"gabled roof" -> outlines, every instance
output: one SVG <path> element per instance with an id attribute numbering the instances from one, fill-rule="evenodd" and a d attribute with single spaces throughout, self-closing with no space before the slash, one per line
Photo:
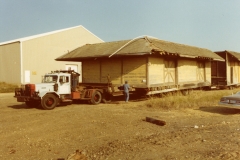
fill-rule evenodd
<path id="1" fill-rule="evenodd" d="M 224 53 L 222 52 L 228 53 L 238 60 L 239 62 L 240 60 L 240 53 L 238 52 L 231 51 L 227 50 L 223 51 L 218 51 L 214 53 Z"/>
<path id="2" fill-rule="evenodd" d="M 78 48 L 66 54 L 61 56 L 56 59 L 58 61 L 80 61 L 86 59 L 98 58 L 103 57 L 109 58 L 119 56 L 127 56 L 131 55 L 134 56 L 154 54 L 161 55 L 173 55 L 181 57 L 195 58 L 199 58 L 217 60 L 224 61 L 224 59 L 219 56 L 215 53 L 207 49 L 191 46 L 160 40 L 159 39 L 147 36 L 140 37 L 130 40 L 126 40 L 110 42 L 101 43 L 93 44 L 88 44 Z"/>
<path id="3" fill-rule="evenodd" d="M 105 42 L 91 32 L 81 25 L 73 27 L 57 30 L 53 31 L 44 33 L 31 36 L 21 38 L 8 41 L 0 43 L 0 45 L 3 45 L 17 42 L 21 42 L 29 40 L 36 38 L 37 38 L 53 34 L 69 30 L 80 27 L 81 28 L 85 29 L 85 30 L 93 35 L 99 39 L 103 42 Z"/>

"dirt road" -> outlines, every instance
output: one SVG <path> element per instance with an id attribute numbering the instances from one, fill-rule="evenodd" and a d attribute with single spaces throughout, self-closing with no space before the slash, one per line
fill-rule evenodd
<path id="1" fill-rule="evenodd" d="M 43 110 L 39 108 L 27 108 L 24 104 L 17 102 L 12 93 L 0 94 L 0 159 L 7 160 L 56 160 L 60 158 L 65 158 L 79 148 L 88 159 L 111 160 L 150 160 L 173 159 L 240 159 L 240 110 L 220 107 L 216 106 L 205 106 L 195 109 L 188 109 L 168 111 L 145 107 L 145 101 L 132 101 L 125 103 L 122 101 L 109 104 L 92 105 L 86 104 L 74 104 L 66 106 L 60 106 L 52 110 Z M 167 125 L 161 126 L 144 121 L 146 117 L 150 117 L 165 121 Z"/>

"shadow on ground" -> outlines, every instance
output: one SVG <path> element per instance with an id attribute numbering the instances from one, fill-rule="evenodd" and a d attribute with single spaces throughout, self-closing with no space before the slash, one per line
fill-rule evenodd
<path id="1" fill-rule="evenodd" d="M 206 112 L 212 113 L 216 113 L 224 115 L 239 114 L 240 114 L 240 109 L 231 108 L 216 106 L 203 106 L 205 107 L 200 107 L 199 110 Z"/>
<path id="2" fill-rule="evenodd" d="M 24 104 L 18 104 L 20 105 L 16 105 L 8 106 L 9 108 L 18 109 L 33 109 L 29 107 Z M 36 106 L 36 108 L 37 108 L 37 107 Z"/>

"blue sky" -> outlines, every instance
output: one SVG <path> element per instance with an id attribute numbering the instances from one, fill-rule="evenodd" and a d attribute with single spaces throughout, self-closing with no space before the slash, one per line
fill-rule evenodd
<path id="1" fill-rule="evenodd" d="M 131 39 L 139 36 L 146 35 L 152 36 L 164 40 L 189 45 L 205 48 L 215 51 L 228 50 L 240 52 L 240 0 L 148 0 L 20 0 L 0 0 L 0 42 L 11 40 L 24 37 L 43 33 L 75 26 L 82 25 L 104 41 L 113 41 Z"/>

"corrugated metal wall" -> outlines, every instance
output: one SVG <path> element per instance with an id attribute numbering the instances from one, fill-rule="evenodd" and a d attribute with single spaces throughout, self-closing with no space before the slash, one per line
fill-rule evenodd
<path id="1" fill-rule="evenodd" d="M 16 83 L 17 85 L 20 81 L 21 83 L 21 60 L 20 47 L 20 43 L 18 42 L 14 42 L 16 43 L 12 43 L 3 45 L 0 46 L 0 82 L 12 83 Z"/>
<path id="2" fill-rule="evenodd" d="M 81 62 L 63 62 L 55 61 L 56 58 L 78 47 L 87 43 L 95 43 L 102 42 L 97 37 L 91 34 L 82 27 L 78 27 L 73 29 L 72 29 L 41 37 L 22 42 L 23 46 L 22 48 L 23 56 L 23 75 L 26 71 L 30 71 L 30 79 L 31 83 L 41 82 L 41 77 L 46 73 L 56 70 L 65 70 L 65 64 L 71 65 L 70 64 L 78 65 L 78 71 L 81 71 Z M 26 82 L 26 79 L 23 80 Z"/>

